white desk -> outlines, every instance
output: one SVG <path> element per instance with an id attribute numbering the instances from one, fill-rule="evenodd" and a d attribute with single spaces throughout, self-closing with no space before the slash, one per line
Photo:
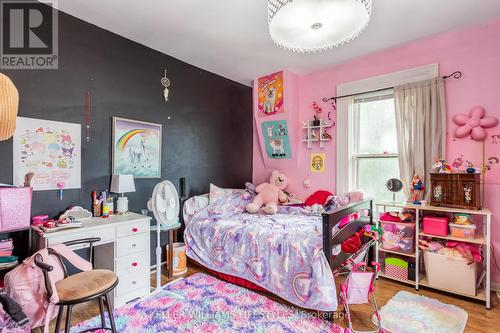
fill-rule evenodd
<path id="1" fill-rule="evenodd" d="M 125 216 L 112 215 L 109 219 L 95 218 L 84 221 L 82 227 L 50 233 L 42 233 L 34 232 L 34 241 L 35 249 L 49 247 L 55 244 L 83 238 L 98 237 L 102 240 L 94 244 L 94 256 L 95 268 L 112 269 L 117 275 L 120 281 L 113 294 L 113 307 L 118 307 L 132 300 L 150 293 L 150 217 L 132 213 Z M 83 248 L 85 246 L 74 246 L 73 249 Z"/>

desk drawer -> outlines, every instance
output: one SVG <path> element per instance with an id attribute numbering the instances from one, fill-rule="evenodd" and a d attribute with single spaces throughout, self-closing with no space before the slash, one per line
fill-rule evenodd
<path id="1" fill-rule="evenodd" d="M 132 235 L 144 233 L 149 232 L 150 228 L 150 224 L 149 219 L 142 219 L 144 220 L 139 220 L 128 223 L 124 225 L 118 226 L 116 230 L 116 237 L 120 238 L 122 237 L 126 237 Z"/>
<path id="2" fill-rule="evenodd" d="M 112 241 L 115 237 L 115 228 L 112 226 L 108 226 L 110 227 L 98 228 L 90 230 L 85 228 L 80 228 L 71 230 L 71 233 L 63 231 L 61 234 L 55 233 L 53 235 L 47 236 L 47 242 L 48 246 L 52 246 L 52 245 L 70 241 L 75 240 L 94 237 L 102 238 L 100 242 L 93 245 L 98 245 L 99 243 L 103 243 Z"/>
<path id="3" fill-rule="evenodd" d="M 145 290 L 150 288 L 150 272 L 149 267 L 140 271 L 131 273 L 119 277 L 119 282 L 116 288 L 116 297 L 120 297 L 129 293 L 131 293 L 137 290 Z"/>
<path id="4" fill-rule="evenodd" d="M 147 250 L 142 252 L 136 253 L 122 257 L 117 258 L 116 263 L 116 275 L 120 276 L 135 272 L 141 271 L 147 269 L 149 269 L 150 265 L 150 254 L 149 250 Z"/>
<path id="5" fill-rule="evenodd" d="M 150 290 L 150 287 L 147 285 L 144 286 L 136 289 L 125 294 L 119 296 L 115 296 L 114 303 L 114 307 L 115 309 L 124 305 L 134 300 L 138 301 L 139 299 L 140 298 L 145 296 L 152 292 Z"/>
<path id="6" fill-rule="evenodd" d="M 118 258 L 129 255 L 129 254 L 136 253 L 147 250 L 149 251 L 150 244 L 149 233 L 145 233 L 136 235 L 117 239 L 116 242 L 116 254 Z"/>

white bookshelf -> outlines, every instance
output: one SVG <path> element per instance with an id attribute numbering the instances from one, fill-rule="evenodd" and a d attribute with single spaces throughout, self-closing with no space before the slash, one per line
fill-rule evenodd
<path id="1" fill-rule="evenodd" d="M 324 138 L 323 135 L 324 131 L 332 125 L 327 121 L 322 119 L 318 121 L 320 121 L 320 125 L 313 125 L 313 121 L 308 121 L 304 122 L 302 128 L 304 132 L 304 136 L 303 137 L 302 142 L 306 143 L 308 149 L 312 149 L 314 143 L 319 143 L 319 148 L 324 148 L 326 142 L 332 141 L 332 138 Z"/>
<path id="2" fill-rule="evenodd" d="M 418 290 L 422 286 L 478 300 L 484 301 L 487 309 L 491 309 L 491 218 L 492 214 L 490 210 L 484 208 L 480 210 L 472 210 L 451 208 L 426 205 L 416 205 L 403 202 L 382 202 L 376 203 L 377 211 L 376 225 L 379 227 L 380 222 L 378 218 L 380 213 L 387 212 L 388 208 L 411 209 L 415 210 L 416 223 L 415 234 L 415 253 L 406 253 L 384 249 L 377 243 L 375 247 L 375 260 L 380 263 L 380 253 L 394 254 L 415 259 L 415 281 L 407 280 L 399 280 L 386 275 L 382 272 L 377 276 L 412 285 Z M 421 268 L 422 260 L 421 252 L 423 252 L 418 246 L 418 240 L 422 237 L 428 237 L 475 244 L 483 247 L 483 268 L 476 285 L 477 289 L 476 295 L 470 295 L 461 293 L 451 290 L 437 288 L 430 286 L 426 276 Z M 431 235 L 424 233 L 420 230 L 420 218 L 425 212 L 458 213 L 463 213 L 480 216 L 482 224 L 482 233 L 476 232 L 476 237 L 472 239 L 459 238 L 450 236 L 441 236 Z"/>

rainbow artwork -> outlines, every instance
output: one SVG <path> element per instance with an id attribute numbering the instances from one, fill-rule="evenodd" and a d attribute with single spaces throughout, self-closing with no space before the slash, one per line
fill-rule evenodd
<path id="1" fill-rule="evenodd" d="M 115 117 L 113 119 L 113 174 L 132 174 L 137 178 L 157 178 L 161 177 L 161 149 L 162 127 L 163 125 Z"/>

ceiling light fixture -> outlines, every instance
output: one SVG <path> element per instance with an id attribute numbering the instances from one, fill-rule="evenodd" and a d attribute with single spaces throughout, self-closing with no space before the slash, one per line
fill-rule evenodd
<path id="1" fill-rule="evenodd" d="M 372 0 L 268 0 L 268 21 L 271 38 L 279 46 L 292 51 L 301 53 L 323 51 L 346 43 L 357 37 L 367 26 L 371 16 L 372 8 Z"/>

